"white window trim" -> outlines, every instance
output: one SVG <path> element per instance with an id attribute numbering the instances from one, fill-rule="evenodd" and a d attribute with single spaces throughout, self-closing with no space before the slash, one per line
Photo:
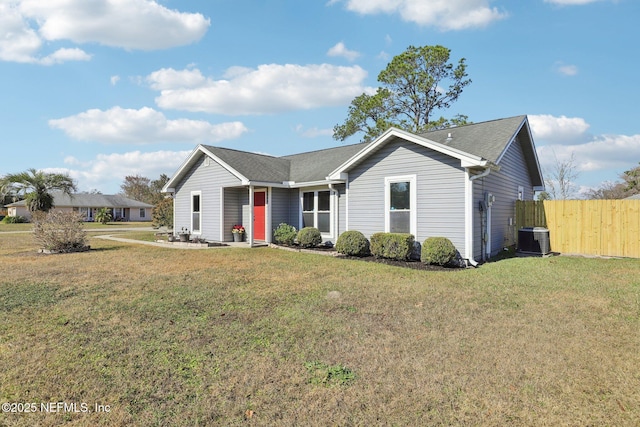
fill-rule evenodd
<path id="1" fill-rule="evenodd" d="M 190 196 L 190 222 L 191 226 L 190 230 L 191 234 L 200 235 L 202 234 L 203 214 L 203 204 L 202 191 L 191 191 Z M 195 195 L 199 196 L 200 211 L 199 220 L 200 224 L 199 225 L 199 230 L 194 230 L 193 223 L 193 198 Z"/>
<path id="2" fill-rule="evenodd" d="M 517 200 L 523 201 L 525 197 L 524 196 L 524 186 L 518 186 L 517 196 Z"/>
<path id="3" fill-rule="evenodd" d="M 330 228 L 329 233 L 321 232 L 321 236 L 325 239 L 333 239 L 335 231 L 335 215 L 334 217 L 335 209 L 335 194 L 327 187 L 318 187 L 314 188 L 308 188 L 300 189 L 299 196 L 300 202 L 299 223 L 301 227 L 303 223 L 304 203 L 304 193 L 314 193 L 314 208 L 313 212 L 314 216 L 314 227 L 317 228 L 318 220 L 318 192 L 322 192 L 324 191 L 329 192 L 330 207 L 329 208 L 329 222 Z M 321 212 L 326 213 L 326 210 Z"/>
<path id="4" fill-rule="evenodd" d="M 401 182 L 410 182 L 410 233 L 417 238 L 417 175 L 409 175 L 385 177 L 385 186 L 384 190 L 385 202 L 385 232 L 390 232 L 390 203 L 391 205 L 390 196 L 391 195 L 390 188 L 390 184 Z"/>

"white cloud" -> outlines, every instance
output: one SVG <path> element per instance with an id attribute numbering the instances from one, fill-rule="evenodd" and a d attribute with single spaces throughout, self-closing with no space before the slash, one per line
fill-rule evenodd
<path id="1" fill-rule="evenodd" d="M 212 124 L 206 121 L 202 121 L 183 119 L 169 120 L 162 113 L 147 107 L 138 110 L 115 107 L 105 111 L 94 109 L 69 117 L 49 121 L 50 127 L 60 129 L 72 138 L 85 141 L 97 141 L 108 143 L 150 144 L 167 141 L 188 143 L 215 142 L 236 138 L 248 131 L 242 122 L 232 122 L 217 124 Z"/>
<path id="2" fill-rule="evenodd" d="M 178 71 L 170 69 L 163 69 L 148 76 L 147 81 L 154 89 L 162 91 L 156 99 L 157 105 L 162 108 L 232 115 L 266 114 L 348 104 L 356 95 L 374 90 L 362 85 L 368 73 L 359 66 L 341 67 L 326 64 L 305 66 L 288 64 L 284 65 L 270 64 L 260 66 L 256 69 L 233 67 L 228 69 L 223 80 L 203 79 L 198 70 L 188 70 Z"/>
<path id="3" fill-rule="evenodd" d="M 564 116 L 557 117 L 550 115 L 528 115 L 533 135 L 535 140 L 543 140 L 552 143 L 560 144 L 565 143 L 570 143 L 584 138 L 585 134 L 590 126 L 583 118 L 571 118 Z"/>
<path id="4" fill-rule="evenodd" d="M 348 10 L 363 14 L 376 14 L 380 13 L 391 14 L 399 14 L 403 20 L 411 22 L 424 26 L 433 26 L 443 30 L 459 30 L 471 28 L 485 27 L 495 21 L 506 18 L 507 14 L 489 6 L 489 0 L 345 0 Z"/>
<path id="5" fill-rule="evenodd" d="M 594 187 L 605 179 L 614 179 L 623 171 L 635 167 L 640 156 L 640 135 L 614 135 L 610 134 L 594 135 L 587 132 L 590 126 L 583 118 L 556 117 L 549 115 L 528 116 L 537 149 L 538 157 L 543 168 L 550 170 L 555 166 L 556 160 L 561 162 L 570 160 L 573 154 L 577 170 L 582 172 L 581 179 L 591 180 Z"/>
<path id="6" fill-rule="evenodd" d="M 324 136 L 333 136 L 333 129 L 320 129 L 316 127 L 306 128 L 302 125 L 297 125 L 295 128 L 295 132 L 302 137 L 307 138 L 314 138 Z"/>
<path id="7" fill-rule="evenodd" d="M 0 60 L 17 62 L 51 64 L 71 60 L 87 60 L 91 57 L 78 48 L 61 49 L 49 56 L 40 54 L 45 41 L 69 41 L 77 44 L 86 43 L 97 43 L 108 46 L 129 49 L 151 50 L 168 48 L 192 43 L 200 39 L 208 29 L 211 21 L 200 14 L 180 12 L 168 9 L 152 0 L 46 0 L 15 0 L 10 2 L 4 1 L 0 3 Z M 158 28 L 162 28 L 164 35 L 158 38 Z"/>
<path id="8" fill-rule="evenodd" d="M 152 89 L 160 91 L 165 90 L 188 88 L 195 88 L 200 87 L 206 84 L 207 80 L 198 69 L 188 70 L 175 70 L 171 68 L 166 69 L 164 68 L 150 74 L 146 79 Z"/>
<path id="9" fill-rule="evenodd" d="M 110 82 L 113 87 L 114 86 L 120 81 L 120 76 L 116 75 L 112 76 L 111 75 Z"/>
<path id="10" fill-rule="evenodd" d="M 344 57 L 349 61 L 353 61 L 360 56 L 359 52 L 347 49 L 343 42 L 339 42 L 328 50 L 327 55 L 331 57 Z"/>
<path id="11" fill-rule="evenodd" d="M 555 66 L 556 71 L 561 74 L 567 76 L 574 76 L 578 74 L 578 67 L 574 65 L 565 64 L 561 63 L 556 63 Z"/>
<path id="12" fill-rule="evenodd" d="M 594 3 L 602 0 L 543 0 L 546 2 L 544 3 L 549 3 L 563 6 L 570 5 L 583 5 L 587 4 Z"/>
<path id="13" fill-rule="evenodd" d="M 20 12 L 16 7 L 11 4 L 4 2 L 0 4 L 0 60 L 26 63 L 35 62 L 34 54 L 42 47 L 42 41 L 35 31 L 29 26 Z"/>
<path id="14" fill-rule="evenodd" d="M 91 55 L 78 48 L 63 48 L 56 51 L 52 54 L 46 57 L 38 62 L 44 65 L 49 65 L 58 64 L 69 61 L 88 61 L 91 59 Z"/>
<path id="15" fill-rule="evenodd" d="M 147 152 L 135 151 L 122 153 L 98 154 L 95 158 L 88 160 L 81 160 L 70 155 L 64 160 L 69 169 L 46 170 L 50 172 L 67 173 L 78 182 L 79 190 L 84 191 L 96 189 L 107 194 L 117 193 L 120 189 L 119 187 L 124 180 L 125 176 L 138 174 L 155 180 L 163 173 L 171 176 L 192 150 L 185 151 L 163 151 Z"/>

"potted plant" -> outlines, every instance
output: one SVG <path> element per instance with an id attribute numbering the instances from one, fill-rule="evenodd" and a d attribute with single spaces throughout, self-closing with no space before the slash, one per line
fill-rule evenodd
<path id="1" fill-rule="evenodd" d="M 183 227 L 182 228 L 179 234 L 180 243 L 181 242 L 188 242 L 190 238 L 190 235 L 189 230 Z"/>
<path id="2" fill-rule="evenodd" d="M 245 230 L 245 228 L 241 225 L 237 224 L 233 226 L 231 232 L 232 230 L 233 238 L 234 242 L 242 242 L 244 238 Z"/>

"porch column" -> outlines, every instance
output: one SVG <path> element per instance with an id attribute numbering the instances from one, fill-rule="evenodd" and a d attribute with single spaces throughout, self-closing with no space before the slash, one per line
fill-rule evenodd
<path id="1" fill-rule="evenodd" d="M 249 224 L 245 225 L 245 230 L 248 230 L 247 236 L 248 238 L 248 242 L 251 248 L 253 246 L 254 238 L 254 229 L 253 225 L 254 219 L 254 186 L 250 184 L 249 189 L 249 205 L 250 211 L 249 220 Z"/>

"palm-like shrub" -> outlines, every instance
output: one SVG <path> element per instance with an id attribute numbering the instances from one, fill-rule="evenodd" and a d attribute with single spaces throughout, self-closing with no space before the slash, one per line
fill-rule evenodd
<path id="1" fill-rule="evenodd" d="M 69 195 L 76 191 L 76 185 L 72 178 L 65 174 L 47 173 L 32 168 L 27 171 L 15 174 L 9 174 L 3 177 L 0 181 L 0 187 L 5 188 L 18 195 L 24 195 L 26 204 L 30 212 L 42 211 L 47 212 L 53 207 L 54 199 L 51 192 L 57 190 Z"/>
<path id="2" fill-rule="evenodd" d="M 112 215 L 110 209 L 109 209 L 105 207 L 100 209 L 99 209 L 97 213 L 96 214 L 96 221 L 105 224 L 112 220 Z"/>

